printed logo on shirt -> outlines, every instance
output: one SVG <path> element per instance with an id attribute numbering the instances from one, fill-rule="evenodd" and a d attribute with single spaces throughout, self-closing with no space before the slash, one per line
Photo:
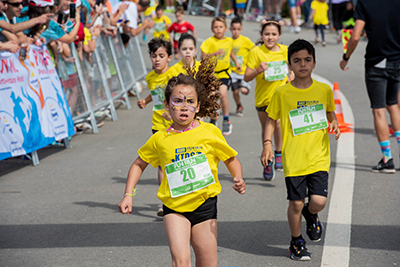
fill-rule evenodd
<path id="1" fill-rule="evenodd" d="M 228 49 L 223 49 L 224 53 L 223 51 L 223 54 L 218 56 L 218 60 L 223 60 L 227 54 L 228 53 Z"/>
<path id="2" fill-rule="evenodd" d="M 239 51 L 240 49 L 240 46 L 233 46 L 233 51 L 236 56 Z"/>
<path id="3" fill-rule="evenodd" d="M 175 158 L 171 160 L 171 162 L 175 162 L 181 160 L 194 156 L 198 154 L 202 154 L 203 147 L 201 146 L 190 146 L 188 147 L 184 147 L 175 149 Z"/>
<path id="4" fill-rule="evenodd" d="M 319 102 L 318 100 L 315 100 L 311 101 L 298 101 L 297 104 L 297 108 L 302 108 L 307 106 L 314 105 L 318 104 Z"/>

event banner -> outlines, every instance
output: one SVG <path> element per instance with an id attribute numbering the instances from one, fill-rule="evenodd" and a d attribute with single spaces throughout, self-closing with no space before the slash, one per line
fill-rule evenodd
<path id="1" fill-rule="evenodd" d="M 54 142 L 75 134 L 72 118 L 70 111 L 61 83 L 46 46 L 41 46 L 31 45 L 29 51 L 26 56 L 25 60 L 20 59 L 19 53 L 0 52 L 0 160 L 33 152 L 46 146 Z"/>

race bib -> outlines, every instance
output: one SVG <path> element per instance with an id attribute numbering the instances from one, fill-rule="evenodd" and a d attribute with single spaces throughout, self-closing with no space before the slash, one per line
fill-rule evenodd
<path id="1" fill-rule="evenodd" d="M 309 106 L 301 108 L 295 109 L 289 112 L 289 116 L 294 136 L 315 131 L 327 128 L 328 126 L 326 114 L 323 104 L 317 104 L 315 105 Z"/>
<path id="2" fill-rule="evenodd" d="M 181 33 L 174 33 L 174 40 L 178 41 L 180 39 L 181 35 Z"/>
<path id="3" fill-rule="evenodd" d="M 165 109 L 164 105 L 165 93 L 164 88 L 158 88 L 150 91 L 152 98 L 154 106 L 153 109 L 155 111 L 159 110 L 163 110 Z"/>
<path id="4" fill-rule="evenodd" d="M 288 67 L 285 61 L 276 61 L 274 62 L 269 62 L 268 65 L 268 69 L 264 71 L 265 80 L 268 81 L 273 81 L 282 80 L 287 76 L 289 72 Z"/>
<path id="5" fill-rule="evenodd" d="M 198 154 L 198 155 L 169 164 L 165 166 L 166 173 L 170 190 L 171 197 L 173 198 L 185 195 L 196 191 L 215 183 L 215 180 L 211 171 L 207 158 L 204 154 Z"/>
<path id="6" fill-rule="evenodd" d="M 154 28 L 156 32 L 160 32 L 165 30 L 166 26 L 165 28 L 165 23 L 155 23 Z"/>
<path id="7" fill-rule="evenodd" d="M 243 56 L 237 55 L 236 54 L 236 58 L 240 66 L 243 66 Z M 235 63 L 231 58 L 230 61 L 232 67 L 236 67 Z"/>

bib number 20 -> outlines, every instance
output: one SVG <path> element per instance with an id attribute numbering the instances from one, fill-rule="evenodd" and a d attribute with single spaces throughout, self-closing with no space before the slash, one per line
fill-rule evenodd
<path id="1" fill-rule="evenodd" d="M 181 169 L 180 174 L 183 175 L 183 182 L 186 182 L 190 180 L 187 178 L 194 179 L 196 178 L 196 176 L 195 172 L 193 168 L 189 168 L 186 170 L 182 170 Z"/>

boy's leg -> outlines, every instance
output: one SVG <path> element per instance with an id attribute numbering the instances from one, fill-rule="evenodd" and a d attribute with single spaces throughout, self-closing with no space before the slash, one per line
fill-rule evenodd
<path id="1" fill-rule="evenodd" d="M 257 108 L 256 107 L 258 116 L 261 126 L 261 139 L 263 143 L 265 136 L 265 127 L 267 123 L 268 119 L 268 115 L 266 111 L 265 112 L 266 107 L 261 107 L 263 108 Z M 273 161 L 268 165 L 268 166 L 264 168 L 263 172 L 263 176 L 266 181 L 271 181 L 274 179 L 275 175 Z"/>
<path id="2" fill-rule="evenodd" d="M 172 266 L 191 266 L 190 251 L 191 225 L 190 221 L 182 215 L 174 213 L 165 215 L 163 220 L 168 241 L 171 255 L 172 259 Z"/>
<path id="3" fill-rule="evenodd" d="M 163 179 L 163 172 L 161 166 L 158 166 L 158 183 L 160 186 Z M 159 208 L 157 212 L 157 216 L 158 216 L 162 217 L 164 213 L 163 210 L 163 205 L 161 202 L 161 207 Z"/>
<path id="4" fill-rule="evenodd" d="M 302 210 L 304 206 L 305 201 L 306 200 L 303 199 L 299 200 L 289 200 L 289 204 L 287 212 L 287 215 L 290 229 L 292 237 L 297 237 L 301 235 L 301 230 L 302 214 Z"/>
<path id="5" fill-rule="evenodd" d="M 314 24 L 315 39 L 314 44 L 315 42 L 315 44 L 319 42 L 318 35 L 318 29 L 319 25 Z"/>
<path id="6" fill-rule="evenodd" d="M 196 257 L 196 267 L 218 267 L 217 239 L 217 219 L 211 219 L 195 225 L 192 228 L 191 243 L 193 247 Z"/>
<path id="7" fill-rule="evenodd" d="M 227 94 L 228 89 L 228 85 L 224 84 L 223 84 L 219 87 L 219 91 L 221 95 L 221 100 L 223 115 L 223 125 L 222 134 L 226 136 L 226 135 L 230 135 L 232 132 L 232 125 L 230 121 L 229 120 L 229 102 Z M 228 80 L 229 81 L 230 80 L 226 79 L 224 80 Z"/>

